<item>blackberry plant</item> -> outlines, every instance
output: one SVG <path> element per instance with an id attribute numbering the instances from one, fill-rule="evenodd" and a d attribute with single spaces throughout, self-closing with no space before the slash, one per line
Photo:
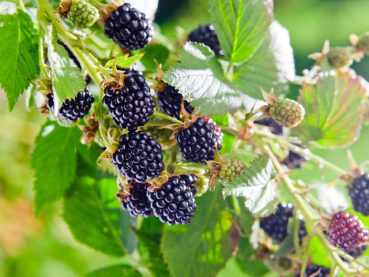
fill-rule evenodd
<path id="1" fill-rule="evenodd" d="M 137 276 L 219 276 L 219 272 L 230 276 L 236 272 L 248 276 L 369 276 L 369 265 L 363 254 L 368 245 L 369 209 L 368 173 L 364 173 L 366 161 L 358 169 L 350 156 L 350 170 L 339 167 L 342 158 L 337 150 L 355 143 L 365 145 L 365 137 L 361 136 L 363 118 L 369 113 L 363 105 L 367 99 L 367 81 L 361 76 L 360 67 L 351 68 L 352 61 L 359 62 L 369 51 L 368 34 L 350 36 L 351 45 L 329 47 L 329 41 L 325 42 L 321 52 L 309 55 L 314 61 L 312 67 L 296 73 L 289 33 L 273 16 L 273 1 L 257 0 L 225 0 L 209 1 L 208 24 L 203 24 L 189 33 L 171 24 L 161 30 L 161 21 L 154 23 L 158 0 L 101 1 L 66 0 L 59 3 L 47 0 L 1 4 L 0 25 L 0 87 L 6 94 L 10 112 L 24 92 L 27 109 L 59 116 L 47 116 L 35 141 L 31 161 L 34 172 L 34 207 L 36 216 L 53 203 L 62 200 L 62 217 L 77 241 L 105 254 L 124 259 L 124 264 L 98 269 L 85 276 L 119 276 L 126 274 Z M 11 139 L 12 128 L 7 128 L 6 137 Z M 298 96 L 289 89 L 299 87 Z M 347 190 L 339 181 L 349 183 Z M 26 139 L 17 134 L 17 139 L 22 142 Z M 322 158 L 320 149 L 328 149 Z M 178 17 L 177 24 L 187 22 Z M 193 27 L 201 22 L 189 22 Z"/>

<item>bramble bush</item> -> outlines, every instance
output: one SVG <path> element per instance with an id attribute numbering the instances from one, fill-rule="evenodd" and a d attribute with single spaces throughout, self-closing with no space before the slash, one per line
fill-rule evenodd
<path id="1" fill-rule="evenodd" d="M 35 173 L 34 202 L 36 215 L 56 201 L 63 201 L 62 216 L 77 241 L 105 254 L 126 259 L 122 264 L 90 272 L 86 276 L 216 276 L 231 259 L 246 276 L 263 276 L 274 270 L 281 276 L 369 276 L 369 261 L 364 254 L 367 248 L 369 219 L 369 175 L 348 155 L 349 173 L 309 151 L 315 148 L 340 148 L 355 142 L 359 137 L 362 124 L 367 121 L 367 81 L 350 68 L 353 61 L 359 62 L 369 51 L 369 33 L 361 36 L 350 35 L 350 46 L 330 48 L 327 40 L 321 52 L 309 55 L 316 63 L 301 76 L 296 75 L 288 31 L 273 17 L 273 0 L 209 0 L 210 24 L 201 25 L 189 34 L 179 31 L 173 40 L 162 35 L 154 21 L 158 1 L 146 0 L 107 3 L 102 0 L 64 0 L 54 7 L 46 0 L 13 3 L 4 1 L 0 3 L 0 55 L 1 65 L 0 84 L 7 97 L 10 112 L 24 93 L 27 108 L 38 109 L 45 122 L 36 139 L 31 164 Z M 334 209 L 324 208 L 309 185 L 291 178 L 289 173 L 305 166 L 307 159 L 337 173 L 337 181 L 328 185 L 334 186 L 340 181 L 346 183 L 345 192 L 352 204 L 348 207 L 337 198 Z M 287 98 L 291 83 L 301 87 L 297 100 Z M 281 194 L 289 203 L 279 201 Z"/>

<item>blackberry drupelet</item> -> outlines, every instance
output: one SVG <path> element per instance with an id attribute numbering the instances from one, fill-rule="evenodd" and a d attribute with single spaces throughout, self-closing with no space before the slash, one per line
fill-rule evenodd
<path id="1" fill-rule="evenodd" d="M 85 89 L 78 93 L 74 99 L 68 99 L 64 102 L 62 104 L 58 114 L 61 119 L 67 119 L 72 122 L 82 119 L 86 115 L 87 115 L 89 111 L 94 100 L 93 95 L 89 91 L 86 86 Z M 46 106 L 49 110 L 53 111 L 54 107 L 54 96 L 52 92 L 46 95 L 47 102 Z"/>
<path id="2" fill-rule="evenodd" d="M 124 177 L 130 180 L 134 180 L 141 183 L 148 179 L 152 179 L 160 175 L 164 168 L 163 158 L 161 145 L 155 141 L 152 137 L 141 131 L 136 133 L 132 132 L 125 134 L 120 137 L 119 144 L 117 151 L 113 154 L 112 161 L 118 172 Z"/>
<path id="3" fill-rule="evenodd" d="M 161 222 L 171 225 L 177 224 L 178 225 L 184 224 L 188 224 L 194 215 L 196 208 L 195 200 L 191 188 L 188 184 L 188 179 L 183 175 L 178 176 L 174 176 L 170 177 L 168 181 L 162 185 L 163 186 L 154 192 L 147 192 L 147 196 L 150 202 L 155 216 L 159 218 Z"/>
<path id="4" fill-rule="evenodd" d="M 261 220 L 260 224 L 260 228 L 263 229 L 266 234 L 273 239 L 279 242 L 281 242 L 286 238 L 287 234 L 288 221 L 293 215 L 293 210 L 294 208 L 292 204 L 280 203 L 278 205 L 275 213 L 266 217 Z"/>
<path id="5" fill-rule="evenodd" d="M 331 222 L 328 228 L 327 235 L 328 239 L 332 245 L 341 249 L 347 253 L 353 250 L 357 247 L 363 244 L 368 242 L 368 232 L 365 228 L 362 222 L 354 215 L 343 212 L 339 212 L 334 214 Z"/>
<path id="6" fill-rule="evenodd" d="M 368 174 L 364 174 L 359 177 L 354 179 L 354 180 L 351 186 L 349 187 L 348 192 L 351 198 L 351 200 L 353 204 L 354 209 L 359 212 L 368 217 L 369 213 L 369 176 Z"/>
<path id="7" fill-rule="evenodd" d="M 168 115 L 175 118 L 179 120 L 181 119 L 180 116 L 183 96 L 179 92 L 179 91 L 172 86 L 167 86 L 164 91 L 160 92 L 158 92 L 158 100 L 160 107 L 161 111 L 162 111 Z M 190 114 L 194 111 L 194 109 L 190 104 L 190 103 L 185 100 L 184 101 L 184 107 L 186 111 Z"/>
<path id="8" fill-rule="evenodd" d="M 315 264 L 312 264 L 308 265 L 305 271 L 305 276 L 307 277 L 311 276 L 320 277 L 328 277 L 330 274 L 331 270 L 328 268 L 321 266 L 319 266 Z M 299 274 L 295 276 L 298 277 L 301 275 Z M 316 273 L 319 272 L 318 274 Z"/>
<path id="9" fill-rule="evenodd" d="M 202 117 L 199 117 L 195 122 L 186 128 L 181 129 L 177 132 L 175 136 L 176 140 L 179 145 L 179 148 L 184 158 L 189 161 L 199 162 L 205 164 L 206 162 L 214 159 L 215 149 L 216 142 L 219 150 L 222 145 L 222 134 L 220 129 L 216 129 L 216 125 L 210 122 Z"/>
<path id="10" fill-rule="evenodd" d="M 191 32 L 188 40 L 193 42 L 202 43 L 212 49 L 217 57 L 222 56 L 224 55 L 224 51 L 222 49 L 217 36 L 213 25 L 212 24 L 209 24 L 205 25 L 199 25 L 199 27 Z"/>
<path id="11" fill-rule="evenodd" d="M 150 95 L 150 89 L 147 84 L 143 75 L 134 73 L 131 71 L 125 71 L 124 83 L 124 87 L 120 89 L 117 89 L 111 86 L 106 87 L 104 91 L 103 104 L 109 109 L 109 113 L 112 115 L 114 123 L 115 124 L 130 131 L 135 131 L 138 126 L 143 126 L 149 121 L 150 117 L 154 112 L 155 104 L 154 98 Z"/>
<path id="12" fill-rule="evenodd" d="M 129 50 L 135 50 L 143 48 L 150 42 L 153 35 L 153 28 L 150 20 L 147 19 L 145 14 L 140 12 L 134 8 L 127 2 L 113 11 L 111 13 L 108 19 L 104 22 L 105 30 L 105 36 L 114 40 L 121 48 Z"/>
<path id="13" fill-rule="evenodd" d="M 265 117 L 261 119 L 254 122 L 256 124 L 264 125 L 265 126 L 269 127 L 270 130 L 273 134 L 278 135 L 283 135 L 283 127 L 276 122 L 270 117 Z"/>
<path id="14" fill-rule="evenodd" d="M 147 197 L 147 188 L 152 184 L 146 183 L 139 183 L 135 181 L 128 181 L 130 194 L 125 197 L 121 200 L 121 208 L 128 211 L 132 217 L 143 216 L 147 218 L 153 215 L 153 211 L 150 205 L 150 203 Z"/>

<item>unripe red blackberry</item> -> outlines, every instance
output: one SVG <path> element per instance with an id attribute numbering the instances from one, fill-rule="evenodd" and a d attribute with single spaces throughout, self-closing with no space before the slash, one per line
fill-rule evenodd
<path id="1" fill-rule="evenodd" d="M 255 121 L 254 123 L 257 124 L 263 125 L 269 127 L 270 130 L 273 134 L 278 135 L 283 135 L 283 126 L 282 126 L 277 123 L 270 117 L 265 117 L 260 120 Z"/>
<path id="2" fill-rule="evenodd" d="M 226 185 L 233 181 L 246 167 L 245 163 L 239 160 L 235 159 L 228 159 L 224 161 L 224 162 L 221 166 L 218 173 L 218 177 L 217 180 L 224 185 Z"/>
<path id="3" fill-rule="evenodd" d="M 315 264 L 311 264 L 306 267 L 305 274 L 306 277 L 314 276 L 315 277 L 329 277 L 330 275 L 331 270 L 330 269 L 323 266 L 319 266 Z M 300 277 L 300 274 L 299 274 L 294 277 Z"/>
<path id="4" fill-rule="evenodd" d="M 222 56 L 224 55 L 224 51 L 222 49 L 217 36 L 213 25 L 212 24 L 209 24 L 205 25 L 199 25 L 199 27 L 191 32 L 188 40 L 193 42 L 202 43 L 212 49 L 217 57 Z"/>
<path id="5" fill-rule="evenodd" d="M 87 115 L 89 111 L 94 100 L 93 95 L 89 91 L 86 86 L 85 89 L 78 93 L 74 99 L 67 99 L 63 102 L 59 111 L 58 116 L 63 119 L 68 119 L 71 123 L 81 119 L 86 115 Z M 52 92 L 46 95 L 47 102 L 46 106 L 49 110 L 53 111 L 54 107 L 54 96 Z"/>
<path id="6" fill-rule="evenodd" d="M 149 121 L 150 117 L 154 112 L 155 102 L 150 93 L 150 89 L 147 84 L 143 75 L 134 73 L 131 71 L 125 71 L 124 82 L 123 88 L 119 89 L 109 86 L 105 88 L 103 102 L 104 106 L 108 108 L 115 124 L 130 131 L 135 131 L 138 126 L 143 126 Z"/>
<path id="7" fill-rule="evenodd" d="M 351 198 L 355 211 L 359 212 L 368 217 L 369 213 L 369 176 L 368 174 L 364 174 L 359 177 L 355 178 L 348 190 L 348 192 Z"/>
<path id="8" fill-rule="evenodd" d="M 292 204 L 280 203 L 278 205 L 275 213 L 266 217 L 262 218 L 260 222 L 260 228 L 264 230 L 267 235 L 278 242 L 282 242 L 286 238 L 287 234 L 287 230 L 289 219 L 293 216 L 293 212 L 294 208 Z"/>
<path id="9" fill-rule="evenodd" d="M 147 192 L 147 196 L 150 202 L 155 216 L 159 218 L 161 222 L 171 225 L 178 224 L 176 225 L 188 224 L 194 215 L 196 208 L 195 200 L 193 196 L 192 187 L 187 184 L 191 183 L 186 175 L 181 175 L 179 176 L 173 176 L 157 190 L 154 192 Z"/>
<path id="10" fill-rule="evenodd" d="M 287 98 L 283 98 L 285 99 L 279 100 L 275 104 L 270 107 L 269 111 L 270 115 L 279 125 L 290 128 L 291 127 L 295 127 L 303 120 L 305 112 L 304 107 L 297 102 L 293 100 Z"/>
<path id="11" fill-rule="evenodd" d="M 327 54 L 327 61 L 331 68 L 336 69 L 350 66 L 352 64 L 353 60 L 353 51 L 351 47 L 334 47 L 336 48 L 331 48 Z"/>
<path id="12" fill-rule="evenodd" d="M 162 111 L 168 115 L 175 118 L 179 120 L 181 119 L 180 116 L 183 96 L 179 92 L 179 91 L 172 86 L 167 86 L 164 91 L 160 92 L 158 92 L 158 100 L 160 107 L 161 111 Z M 185 100 L 184 101 L 184 107 L 187 113 L 191 114 L 192 113 L 194 109 L 190 104 L 190 103 Z"/>
<path id="13" fill-rule="evenodd" d="M 332 245 L 341 249 L 346 252 L 349 252 L 353 250 L 357 247 L 368 242 L 368 232 L 365 228 L 362 222 L 354 215 L 343 212 L 339 212 L 334 214 L 331 222 L 328 228 L 327 235 L 328 240 L 330 241 Z"/>
<path id="14" fill-rule="evenodd" d="M 152 184 L 146 183 L 139 183 L 135 181 L 128 181 L 129 189 L 129 195 L 127 195 L 121 199 L 121 208 L 128 211 L 132 217 L 142 216 L 147 218 L 153 215 L 153 211 L 150 205 L 150 203 L 147 197 L 147 188 Z"/>
<path id="15" fill-rule="evenodd" d="M 82 0 L 72 0 L 72 3 L 69 10 L 67 14 L 68 18 L 74 26 L 78 27 L 79 28 L 87 28 L 92 26 L 98 20 L 100 16 L 98 10 L 93 6 L 89 4 Z"/>
<path id="16" fill-rule="evenodd" d="M 367 55 L 369 55 L 369 32 L 368 32 L 364 34 L 359 38 L 358 44 L 358 48 L 362 51 Z"/>
<path id="17" fill-rule="evenodd" d="M 152 137 L 141 131 L 136 133 L 132 132 L 125 134 L 120 137 L 118 149 L 116 151 L 113 155 L 112 160 L 113 165 L 115 166 L 118 172 L 124 177 L 130 180 L 134 180 L 141 183 L 148 179 L 152 179 L 159 176 L 164 169 L 162 150 L 161 145 L 155 141 Z"/>
<path id="18" fill-rule="evenodd" d="M 111 13 L 108 19 L 104 22 L 105 30 L 105 36 L 108 38 L 112 38 L 121 48 L 129 50 L 135 50 L 143 48 L 150 42 L 153 35 L 153 28 L 150 20 L 147 19 L 145 14 L 140 12 L 134 8 L 127 2 L 113 11 Z"/>
<path id="19" fill-rule="evenodd" d="M 206 162 L 214 159 L 215 149 L 216 143 L 219 150 L 222 145 L 222 133 L 220 128 L 216 127 L 216 124 L 211 120 L 209 118 L 199 117 L 196 121 L 189 126 L 185 128 L 178 131 L 175 136 L 177 142 L 180 150 L 184 158 L 189 161 L 199 162 L 205 164 Z"/>

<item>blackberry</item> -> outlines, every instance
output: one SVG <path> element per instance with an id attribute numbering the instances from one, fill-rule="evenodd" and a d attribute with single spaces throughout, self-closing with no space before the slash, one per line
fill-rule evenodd
<path id="1" fill-rule="evenodd" d="M 87 115 L 89 111 L 94 100 L 93 95 L 89 91 L 86 86 L 85 89 L 78 93 L 74 99 L 66 99 L 62 104 L 58 114 L 61 119 L 67 119 L 72 122 L 82 119 L 86 115 Z M 53 111 L 54 107 L 54 96 L 52 92 L 46 95 L 47 102 L 46 106 L 49 110 Z"/>
<path id="2" fill-rule="evenodd" d="M 142 128 L 142 132 L 143 131 L 154 138 L 157 142 L 161 144 L 163 150 L 169 149 L 171 147 L 175 144 L 174 138 L 173 131 L 169 129 L 161 129 L 157 127 L 149 126 L 145 126 L 143 127 Z"/>
<path id="3" fill-rule="evenodd" d="M 224 55 L 224 51 L 222 49 L 217 36 L 213 25 L 212 24 L 209 24 L 205 25 L 199 25 L 199 27 L 191 32 L 188 40 L 193 42 L 202 43 L 212 49 L 217 57 L 223 56 Z"/>
<path id="4" fill-rule="evenodd" d="M 140 12 L 134 8 L 133 9 L 129 3 L 126 3 L 112 11 L 108 19 L 104 22 L 105 30 L 105 36 L 108 38 L 112 38 L 121 48 L 129 50 L 135 50 L 143 48 L 150 42 L 153 35 L 153 28 L 150 20 L 147 19 L 145 14 Z"/>
<path id="5" fill-rule="evenodd" d="M 180 116 L 183 96 L 179 92 L 179 91 L 172 86 L 167 86 L 163 92 L 158 92 L 158 100 L 160 107 L 161 111 L 162 111 L 168 115 L 175 118 L 179 120 L 181 119 Z M 185 100 L 184 101 L 184 107 L 187 112 L 187 113 L 191 114 L 194 110 L 194 109 L 190 104 L 190 103 Z"/>
<path id="6" fill-rule="evenodd" d="M 361 256 L 366 250 L 368 247 L 368 245 L 362 245 L 349 252 L 347 253 L 351 256 L 356 259 L 357 258 Z"/>
<path id="7" fill-rule="evenodd" d="M 368 32 L 364 34 L 359 38 L 358 44 L 358 48 L 362 51 L 367 55 L 369 55 L 369 32 Z"/>
<path id="8" fill-rule="evenodd" d="M 308 237 L 308 233 L 306 228 L 304 219 L 302 218 L 303 217 L 299 218 L 299 228 L 298 232 L 299 244 L 302 245 L 303 240 L 307 235 Z"/>
<path id="9" fill-rule="evenodd" d="M 286 238 L 287 234 L 287 229 L 289 220 L 293 215 L 293 210 L 294 208 L 292 204 L 280 203 L 278 205 L 275 213 L 266 217 L 262 219 L 261 218 L 260 227 L 267 235 L 278 242 L 282 242 Z"/>
<path id="10" fill-rule="evenodd" d="M 339 212 L 334 214 L 331 222 L 328 229 L 327 233 L 327 237 L 333 246 L 337 247 L 341 249 L 347 253 L 353 250 L 357 247 L 367 242 L 368 240 L 368 231 L 364 227 L 363 223 L 354 215 L 343 212 Z"/>
<path id="11" fill-rule="evenodd" d="M 363 175 L 357 178 L 355 178 L 351 186 L 349 187 L 348 192 L 351 198 L 355 211 L 362 213 L 365 217 L 369 215 L 369 175 L 367 174 L 363 174 Z"/>
<path id="12" fill-rule="evenodd" d="M 176 225 L 184 224 L 188 224 L 194 215 L 196 208 L 195 200 L 193 194 L 189 185 L 188 176 L 184 175 L 174 176 L 170 177 L 168 181 L 162 185 L 163 186 L 154 192 L 147 192 L 147 196 L 150 202 L 155 216 L 159 218 L 161 222 L 171 225 L 178 224 Z"/>
<path id="13" fill-rule="evenodd" d="M 242 161 L 234 159 L 228 159 L 224 161 L 224 162 L 221 166 L 218 173 L 218 181 L 222 183 L 224 185 L 226 185 L 233 181 L 246 167 L 246 166 Z"/>
<path id="14" fill-rule="evenodd" d="M 89 4 L 82 0 L 72 0 L 72 5 L 71 3 L 70 9 L 67 14 L 68 18 L 74 26 L 78 27 L 79 28 L 86 28 L 90 27 L 97 21 L 100 16 L 98 10 L 93 6 Z"/>
<path id="15" fill-rule="evenodd" d="M 186 185 L 190 187 L 191 193 L 192 191 L 193 196 L 195 196 L 197 192 L 197 189 L 195 185 L 197 182 L 197 177 L 194 175 L 180 175 L 180 178 L 185 181 Z"/>
<path id="16" fill-rule="evenodd" d="M 189 161 L 199 162 L 205 164 L 206 162 L 214 159 L 215 149 L 216 142 L 219 150 L 222 145 L 222 134 L 219 128 L 216 127 L 215 123 L 203 117 L 199 117 L 196 121 L 187 128 L 181 129 L 177 132 L 175 136 L 176 140 L 179 145 L 179 148 L 184 158 Z"/>
<path id="17" fill-rule="evenodd" d="M 353 52 L 350 47 L 334 47 L 336 48 L 331 48 L 327 54 L 327 60 L 329 65 L 332 69 L 336 69 L 350 66 L 352 64 L 353 60 Z"/>
<path id="18" fill-rule="evenodd" d="M 311 264 L 307 266 L 305 272 L 305 276 L 308 277 L 312 276 L 317 277 L 327 277 L 329 276 L 331 271 L 330 269 L 323 266 L 319 266 L 315 264 Z M 298 277 L 301 275 L 299 274 L 294 277 Z"/>
<path id="19" fill-rule="evenodd" d="M 271 117 L 280 125 L 288 128 L 293 127 L 295 127 L 303 120 L 305 112 L 304 107 L 297 102 L 293 100 L 286 98 L 283 99 L 278 101 L 270 107 L 269 112 Z"/>
<path id="20" fill-rule="evenodd" d="M 125 196 L 121 201 L 121 208 L 128 211 L 132 217 L 143 216 L 147 218 L 153 215 L 153 211 L 150 205 L 150 203 L 147 197 L 147 188 L 152 184 L 146 183 L 139 183 L 135 181 L 129 181 L 129 195 Z"/>
<path id="21" fill-rule="evenodd" d="M 265 117 L 261 119 L 254 122 L 254 123 L 262 125 L 269 127 L 270 130 L 273 134 L 278 135 L 283 135 L 283 127 L 276 122 L 270 117 Z"/>
<path id="22" fill-rule="evenodd" d="M 306 160 L 304 157 L 297 153 L 292 151 L 289 151 L 289 153 L 287 157 L 283 160 L 283 164 L 286 165 L 289 169 L 300 168 L 304 165 Z"/>
<path id="23" fill-rule="evenodd" d="M 124 177 L 130 180 L 134 180 L 141 183 L 148 179 L 152 179 L 160 175 L 164 168 L 163 158 L 161 145 L 155 141 L 152 137 L 141 131 L 139 132 L 132 132 L 122 135 L 119 140 L 119 145 L 117 151 L 113 154 L 112 161 L 118 172 Z"/>
<path id="24" fill-rule="evenodd" d="M 134 73 L 131 71 L 125 71 L 124 82 L 123 88 L 117 89 L 111 86 L 106 87 L 104 91 L 103 104 L 109 109 L 109 113 L 112 115 L 114 123 L 115 124 L 130 131 L 135 131 L 138 126 L 143 126 L 149 121 L 150 117 L 154 112 L 155 104 L 154 98 L 150 95 L 150 89 L 147 84 L 143 75 Z"/>

